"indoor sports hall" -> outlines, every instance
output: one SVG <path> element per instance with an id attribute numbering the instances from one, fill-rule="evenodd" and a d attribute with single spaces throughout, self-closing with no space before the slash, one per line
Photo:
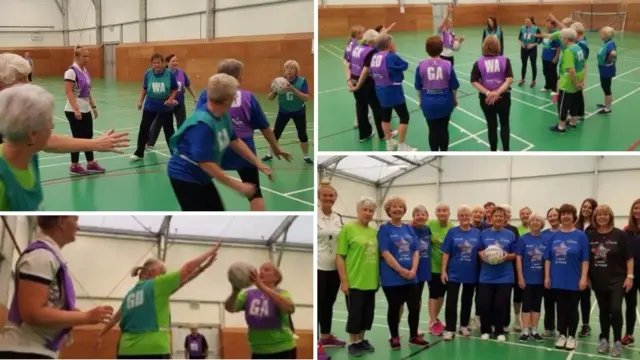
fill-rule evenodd
<path id="1" fill-rule="evenodd" d="M 177 270 L 187 262 L 206 252 L 217 240 L 221 242 L 216 259 L 211 267 L 171 297 L 172 358 L 185 358 L 185 337 L 194 326 L 205 338 L 209 346 L 208 359 L 243 359 L 251 356 L 247 338 L 247 327 L 243 313 L 232 314 L 225 311 L 224 303 L 232 290 L 226 273 L 231 264 L 241 261 L 258 267 L 267 262 L 277 264 L 282 273 L 281 288 L 289 291 L 296 307 L 292 319 L 297 337 L 298 358 L 313 358 L 313 271 L 312 263 L 313 249 L 311 244 L 313 220 L 312 216 L 172 216 L 152 215 L 130 216 L 82 216 L 78 220 L 79 229 L 74 242 L 65 246 L 62 252 L 73 280 L 77 300 L 75 306 L 83 312 L 99 305 L 110 305 L 118 310 L 125 294 L 137 283 L 129 272 L 152 257 L 164 261 L 169 272 Z M 7 310 L 14 288 L 12 277 L 13 268 L 20 254 L 31 242 L 39 239 L 39 233 L 30 231 L 36 227 L 36 217 L 16 216 L 3 216 L 0 223 L 0 327 L 7 322 Z M 96 341 L 103 325 L 75 327 L 72 333 L 73 343 L 61 349 L 60 358 L 99 359 L 115 359 L 120 330 L 117 326 L 103 336 L 100 346 L 96 348 Z"/>
<path id="2" fill-rule="evenodd" d="M 272 128 L 278 111 L 277 101 L 269 101 L 267 97 L 272 79 L 282 76 L 284 63 L 290 59 L 298 62 L 301 76 L 307 79 L 309 89 L 313 89 L 314 76 L 312 47 L 313 27 L 313 0 L 276 1 L 230 1 L 194 0 L 178 2 L 166 0 L 26 0 L 4 2 L 3 13 L 6 19 L 0 28 L 0 52 L 11 52 L 30 57 L 33 62 L 33 83 L 41 86 L 56 95 L 55 131 L 62 134 L 72 134 L 64 110 L 66 101 L 63 75 L 74 61 L 74 47 L 80 44 L 89 50 L 88 70 L 92 79 L 92 92 L 99 114 L 92 125 L 95 138 L 111 129 L 130 132 L 130 145 L 121 153 L 96 153 L 96 161 L 107 171 L 103 174 L 81 176 L 69 174 L 70 161 L 69 154 L 41 153 L 39 159 L 44 192 L 44 209 L 57 211 L 128 210 L 179 210 L 178 202 L 174 199 L 166 168 L 170 153 L 162 131 L 155 145 L 146 151 L 143 161 L 133 162 L 130 158 L 136 147 L 142 111 L 137 108 L 143 79 L 153 54 L 177 55 L 179 69 L 185 70 L 197 99 L 222 59 L 235 58 L 244 63 L 241 87 L 255 94 Z M 310 210 L 313 205 L 313 167 L 304 162 L 295 126 L 290 121 L 281 135 L 281 147 L 293 155 L 292 162 L 273 160 L 267 163 L 273 170 L 274 180 L 270 181 L 261 174 L 262 193 L 268 210 L 291 211 Z M 218 186 L 227 210 L 249 210 L 248 201 L 234 191 Z M 306 107 L 307 131 L 312 151 L 314 135 L 313 100 Z M 255 131 L 255 145 L 259 159 L 267 154 L 269 146 L 262 133 Z M 195 107 L 194 98 L 186 92 L 185 103 L 187 116 Z M 289 21 L 272 22 L 273 16 L 296 13 Z M 238 177 L 237 171 L 228 171 L 229 176 Z M 80 165 L 85 164 L 85 157 L 80 153 Z"/>
<path id="3" fill-rule="evenodd" d="M 348 156 L 320 156 L 320 175 L 339 193 L 332 210 L 342 215 L 344 224 L 356 220 L 356 205 L 362 196 L 374 199 L 378 206 L 371 227 L 377 227 L 388 220 L 383 208 L 385 200 L 396 196 L 405 199 L 408 211 L 403 220 L 411 221 L 412 209 L 419 204 L 425 206 L 429 214 L 429 220 L 436 219 L 436 205 L 443 203 L 450 206 L 450 222 L 457 223 L 456 212 L 459 206 L 466 205 L 473 207 L 491 201 L 497 205 L 510 204 L 513 226 L 520 225 L 519 210 L 528 206 L 533 212 L 545 214 L 549 208 L 568 203 L 579 208 L 586 198 L 596 199 L 598 203 L 610 205 L 615 215 L 615 227 L 622 228 L 627 225 L 632 204 L 638 197 L 634 184 L 640 173 L 640 160 L 629 156 L 514 156 L 508 157 L 478 156 L 381 156 L 352 155 Z M 593 295 L 588 318 L 592 329 L 589 337 L 577 339 L 579 345 L 574 352 L 554 349 L 554 339 L 546 339 L 541 343 L 530 340 L 525 343 L 519 342 L 520 333 L 510 332 L 505 343 L 482 340 L 478 329 L 473 330 L 470 339 L 459 335 L 449 342 L 429 334 L 429 318 L 426 303 L 428 292 L 425 285 L 419 327 L 433 346 L 425 349 L 407 346 L 408 334 L 407 313 L 406 309 L 400 323 L 401 351 L 392 351 L 389 347 L 389 331 L 387 325 L 387 301 L 382 291 L 376 293 L 374 327 L 365 336 L 376 349 L 375 353 L 361 356 L 367 359 L 429 359 L 442 358 L 460 360 L 472 357 L 482 359 L 567 359 L 610 358 L 610 354 L 598 354 L 599 314 L 598 305 Z M 340 292 L 334 306 L 332 332 L 341 340 L 349 340 L 345 330 L 347 311 L 344 296 Z M 327 353 L 335 360 L 348 359 L 347 349 L 328 349 Z M 637 348 L 622 349 L 622 359 L 640 359 Z M 545 329 L 540 318 L 540 332 Z M 636 322 L 636 334 L 639 326 Z"/>
<path id="4" fill-rule="evenodd" d="M 510 59 L 514 74 L 514 85 L 511 90 L 510 151 L 619 151 L 629 149 L 640 136 L 640 129 L 632 114 L 639 112 L 640 86 L 640 51 L 640 4 L 632 1 L 481 0 L 426 1 L 422 0 L 321 0 L 319 11 L 319 74 L 321 78 L 318 89 L 319 113 L 319 151 L 385 151 L 385 144 L 374 137 L 373 141 L 358 142 L 358 131 L 353 129 L 355 111 L 353 95 L 346 90 L 343 57 L 350 29 L 353 25 L 361 25 L 368 29 L 381 25 L 388 26 L 396 24 L 390 32 L 397 47 L 397 54 L 410 64 L 404 75 L 403 87 L 410 118 L 406 144 L 419 150 L 429 150 L 427 125 L 419 105 L 414 85 L 415 71 L 419 62 L 428 57 L 425 51 L 425 39 L 435 33 L 448 5 L 454 3 L 453 30 L 456 35 L 465 37 L 458 52 L 454 52 L 456 74 L 460 83 L 457 108 L 453 112 L 449 126 L 450 140 L 450 151 L 489 151 L 486 120 L 480 107 L 477 92 L 470 83 L 470 71 L 481 54 L 481 40 L 488 17 L 496 17 L 498 25 L 502 27 L 504 42 L 504 55 Z M 533 88 L 529 87 L 532 69 L 529 63 L 525 86 L 515 86 L 521 76 L 521 60 L 518 34 L 526 16 L 533 16 L 537 25 L 544 31 L 549 12 L 561 21 L 567 17 L 584 24 L 590 53 L 584 90 L 586 108 L 585 119 L 576 129 L 563 134 L 553 133 L 547 128 L 558 121 L 557 104 L 552 103 L 550 94 L 541 91 L 544 81 L 540 53 L 537 59 L 538 66 L 537 85 Z M 598 115 L 596 104 L 602 103 L 603 97 L 598 70 L 597 54 L 602 45 L 598 31 L 605 26 L 614 27 L 618 56 L 616 64 L 617 74 L 613 81 L 613 112 L 607 115 Z M 397 127 L 398 119 L 394 112 L 392 123 Z"/>

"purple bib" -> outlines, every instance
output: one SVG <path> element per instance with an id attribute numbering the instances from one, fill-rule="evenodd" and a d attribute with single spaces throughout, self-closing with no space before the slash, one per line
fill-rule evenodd
<path id="1" fill-rule="evenodd" d="M 178 84 L 178 92 L 177 96 L 181 96 L 185 93 L 185 89 L 186 75 L 184 71 L 178 68 L 176 68 L 174 73 Z"/>
<path id="2" fill-rule="evenodd" d="M 344 55 L 344 59 L 345 59 L 349 62 L 351 62 L 351 54 L 353 50 L 358 44 L 358 40 L 354 38 L 353 38 L 349 40 L 345 49 Z"/>
<path id="3" fill-rule="evenodd" d="M 481 83 L 489 91 L 497 90 L 505 81 L 506 77 L 506 68 L 507 58 L 504 56 L 496 56 L 486 57 L 482 56 L 477 62 L 481 75 Z"/>
<path id="4" fill-rule="evenodd" d="M 253 138 L 253 129 L 251 125 L 251 93 L 245 90 L 238 90 L 236 93 L 236 97 L 233 102 L 231 107 L 228 111 L 228 114 L 231 119 L 233 129 L 236 135 L 241 138 Z"/>
<path id="5" fill-rule="evenodd" d="M 49 245 L 42 241 L 35 241 L 24 250 L 23 255 L 37 249 L 45 249 L 52 253 L 60 264 L 58 281 L 62 291 L 65 295 L 64 300 L 65 304 L 63 310 L 73 310 L 75 306 L 76 297 L 71 276 L 70 275 L 67 266 L 57 254 Z M 18 278 L 16 274 L 15 283 L 15 290 L 8 316 L 8 320 L 12 323 L 18 325 L 22 325 L 22 320 L 20 317 L 18 307 Z M 45 345 L 49 350 L 56 352 L 60 350 L 62 342 L 65 336 L 71 332 L 72 328 L 63 329 L 51 340 L 46 342 Z M 15 272 L 18 273 L 17 267 Z"/>
<path id="6" fill-rule="evenodd" d="M 203 355 L 203 351 L 202 340 L 203 336 L 200 334 L 198 334 L 194 336 L 192 335 L 188 335 L 187 339 L 188 349 L 190 357 L 199 357 Z"/>
<path id="7" fill-rule="evenodd" d="M 422 82 L 422 88 L 425 90 L 445 90 L 449 88 L 449 84 L 452 65 L 449 61 L 437 58 L 427 59 L 420 62 L 419 67 L 419 72 Z"/>
<path id="8" fill-rule="evenodd" d="M 350 69 L 352 77 L 353 76 L 359 77 L 361 74 L 364 66 L 364 62 L 367 55 L 374 49 L 367 45 L 357 45 L 353 50 L 351 54 Z"/>
<path id="9" fill-rule="evenodd" d="M 79 89 L 79 93 L 78 98 L 89 98 L 92 85 L 90 76 L 87 70 L 83 71 L 74 65 L 69 68 L 73 69 L 76 75 L 76 83 Z"/>
<path id="10" fill-rule="evenodd" d="M 389 53 L 388 51 L 382 51 L 373 55 L 371 63 L 371 73 L 376 85 L 379 86 L 387 86 L 394 85 L 390 78 L 389 73 L 386 62 L 386 58 Z"/>
<path id="11" fill-rule="evenodd" d="M 259 330 L 278 329 L 282 328 L 279 309 L 272 299 L 270 298 L 258 289 L 247 290 L 247 296 L 244 310 L 246 323 L 250 329 Z"/>
<path id="12" fill-rule="evenodd" d="M 453 49 L 455 34 L 452 30 L 446 30 L 442 32 L 441 36 L 444 48 Z"/>

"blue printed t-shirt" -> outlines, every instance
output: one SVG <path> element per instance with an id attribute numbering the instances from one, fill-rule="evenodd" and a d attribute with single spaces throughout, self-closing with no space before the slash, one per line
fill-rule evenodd
<path id="1" fill-rule="evenodd" d="M 450 116 L 454 109 L 453 102 L 453 91 L 458 89 L 460 87 L 454 67 L 451 68 L 451 72 L 449 80 L 449 90 L 441 93 L 430 93 L 426 90 L 423 89 L 422 79 L 420 75 L 419 64 L 415 72 L 415 79 L 414 86 L 416 90 L 421 91 L 421 109 L 424 115 L 428 120 L 444 118 L 445 117 Z"/>
<path id="2" fill-rule="evenodd" d="M 185 93 L 187 88 L 191 86 L 190 80 L 186 72 L 181 69 L 175 69 L 170 71 L 176 76 L 176 80 L 178 87 L 178 93 L 176 99 L 178 103 L 183 104 L 185 99 Z"/>
<path id="3" fill-rule="evenodd" d="M 605 42 L 602 47 L 599 51 L 598 56 L 598 67 L 601 78 L 612 78 L 616 76 L 616 63 L 615 58 L 611 59 L 611 53 L 617 49 L 615 42 L 610 40 Z"/>
<path id="4" fill-rule="evenodd" d="M 500 264 L 492 265 L 482 262 L 479 280 L 479 283 L 494 284 L 513 284 L 515 281 L 513 265 L 512 261 L 506 261 Z M 515 234 L 511 231 L 505 228 L 495 231 L 492 227 L 482 231 L 480 239 L 480 250 L 483 250 L 492 245 L 499 245 L 505 253 L 515 253 L 516 249 L 516 241 Z"/>
<path id="5" fill-rule="evenodd" d="M 389 78 L 395 85 L 383 86 L 376 86 L 376 93 L 382 107 L 385 108 L 390 108 L 406 102 L 403 89 L 404 72 L 408 69 L 409 64 L 396 53 L 390 52 L 386 54 L 385 62 Z"/>
<path id="6" fill-rule="evenodd" d="M 415 227 L 412 228 L 414 232 L 417 243 L 417 247 L 419 252 L 419 261 L 417 275 L 417 279 L 421 282 L 428 281 L 432 281 L 431 256 L 431 231 L 429 227 L 425 226 L 421 228 Z"/>
<path id="7" fill-rule="evenodd" d="M 589 257 L 590 245 L 587 236 L 581 231 L 575 229 L 569 232 L 556 231 L 550 239 L 545 255 L 545 260 L 550 261 L 550 274 L 551 288 L 555 289 L 579 291 L 579 282 L 582 275 L 582 262 L 589 262 Z"/>
<path id="8" fill-rule="evenodd" d="M 517 246 L 517 255 L 522 258 L 522 269 L 524 280 L 527 285 L 539 285 L 543 284 L 544 278 L 544 257 L 548 244 L 548 240 L 551 235 L 542 233 L 536 236 L 530 233 L 528 233 L 520 237 Z"/>
<path id="9" fill-rule="evenodd" d="M 279 106 L 278 111 L 279 113 L 291 115 L 295 115 L 300 114 L 306 111 L 306 107 L 302 107 L 301 109 L 293 111 L 290 111 L 281 106 Z M 301 92 L 304 94 L 309 94 L 309 90 L 308 81 L 304 78 L 299 90 Z M 296 77 L 289 83 L 294 84 L 298 78 L 299 77 Z M 292 95 L 287 95 L 290 96 L 297 96 L 292 92 L 288 92 Z"/>
<path id="10" fill-rule="evenodd" d="M 163 112 L 172 111 L 173 107 L 163 105 L 166 99 L 158 99 L 151 97 L 147 95 L 145 100 L 143 109 L 146 111 Z M 176 79 L 175 74 L 170 72 L 170 90 L 172 91 L 178 89 L 178 84 Z M 143 82 L 143 88 L 148 92 L 149 81 L 149 77 L 147 76 L 147 72 L 145 72 L 145 76 Z M 160 78 L 164 76 L 164 73 L 157 74 L 152 68 L 149 70 L 155 78 Z M 168 71 L 168 69 L 164 69 L 164 71 Z"/>
<path id="11" fill-rule="evenodd" d="M 413 256 L 418 249 L 416 240 L 414 237 L 414 233 L 408 225 L 404 224 L 400 226 L 396 226 L 388 222 L 380 227 L 377 235 L 379 252 L 388 252 L 393 256 L 400 266 L 407 270 L 411 270 L 413 263 Z M 389 266 L 383 257 L 379 262 L 381 286 L 398 286 L 416 283 L 418 279 L 415 277 L 411 280 L 404 279 L 399 273 Z"/>
<path id="12" fill-rule="evenodd" d="M 167 173 L 170 178 L 187 182 L 202 184 L 206 184 L 211 182 L 211 178 L 206 172 L 196 165 L 179 156 L 180 153 L 196 163 L 205 162 L 216 162 L 216 158 L 214 149 L 218 146 L 212 129 L 205 122 L 200 122 L 185 130 L 178 145 L 178 152 L 173 154 L 167 165 Z M 233 130 L 229 137 L 230 142 L 236 140 L 237 138 Z M 222 121 L 212 114 L 215 121 Z"/>
<path id="13" fill-rule="evenodd" d="M 561 48 L 561 41 L 557 39 L 546 38 L 542 40 L 543 45 L 542 58 L 543 61 L 552 61 L 556 56 L 558 48 Z M 550 33 L 557 31 L 553 29 Z"/>
<path id="14" fill-rule="evenodd" d="M 481 232 L 477 229 L 472 227 L 466 231 L 458 226 L 449 230 L 442 246 L 442 252 L 449 255 L 449 260 L 447 266 L 447 270 L 448 280 L 455 283 L 473 284 L 477 283 L 478 273 L 478 252 Z"/>

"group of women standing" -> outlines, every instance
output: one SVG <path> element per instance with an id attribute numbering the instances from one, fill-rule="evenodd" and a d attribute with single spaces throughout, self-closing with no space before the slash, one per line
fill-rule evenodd
<path id="1" fill-rule="evenodd" d="M 470 336 L 474 319 L 471 312 L 475 295 L 476 313 L 479 317 L 481 338 L 504 342 L 511 320 L 511 302 L 516 318 L 513 330 L 521 333 L 519 342 L 542 341 L 544 337 L 555 337 L 555 348 L 571 350 L 576 348 L 576 337 L 590 335 L 588 313 L 578 334 L 579 305 L 594 292 L 599 306 L 601 331 L 598 352 L 620 357 L 622 347 L 633 343 L 638 286 L 639 266 L 633 263 L 640 254 L 640 198 L 631 205 L 627 224 L 622 229 L 614 227 L 614 215 L 610 207 L 588 198 L 579 209 L 569 204 L 548 209 L 545 215 L 535 214 L 527 206 L 519 211 L 521 223 L 517 226 L 511 225 L 511 211 L 508 205 L 497 206 L 492 203 L 474 207 L 461 206 L 457 211 L 458 227 L 451 223 L 448 204 L 437 205 L 435 220 L 428 221 L 429 214 L 423 206 L 414 207 L 409 225 L 401 221 L 408 210 L 402 198 L 389 198 L 383 208 L 390 220 L 377 230 L 370 226 L 377 207 L 372 199 L 362 199 L 357 205 L 357 220 L 348 224 L 331 208 L 339 195 L 329 183 L 322 183 L 318 193 L 318 319 L 320 327 L 320 346 L 341 347 L 347 344 L 331 334 L 332 310 L 339 290 L 346 295 L 348 313 L 346 330 L 349 335 L 349 354 L 357 356 L 375 349 L 364 336 L 373 325 L 376 292 L 381 286 L 387 300 L 387 321 L 391 337 L 390 345 L 394 350 L 401 347 L 397 329 L 405 303 L 409 312 L 409 345 L 428 345 L 418 330 L 424 282 L 429 286 L 429 332 L 450 341 L 455 335 Z M 487 248 L 498 246 L 503 254 L 498 264 L 484 255 Z M 627 302 L 627 332 L 623 337 L 622 300 Z M 539 319 L 544 305 L 544 332 L 538 333 Z M 438 317 L 444 304 L 444 325 Z"/>
<path id="2" fill-rule="evenodd" d="M 373 116 L 380 139 L 385 141 L 387 151 L 415 151 L 405 141 L 409 117 L 403 88 L 404 74 L 409 64 L 400 57 L 388 31 L 365 30 L 362 26 L 354 26 L 345 51 L 344 61 L 347 66 L 347 86 L 356 99 L 356 115 L 361 143 L 375 136 L 368 117 L 369 107 L 373 112 Z M 586 116 L 583 91 L 589 50 L 583 25 L 569 19 L 559 22 L 551 14 L 546 25 L 548 34 L 543 34 L 533 17 L 527 17 L 518 34 L 522 67 L 518 86 L 524 86 L 529 62 L 532 75 L 530 87 L 536 87 L 538 48 L 543 43 L 542 60 L 545 83 L 541 91 L 549 92 L 558 105 L 559 122 L 549 127 L 552 132 L 566 133 L 566 128 L 577 128 L 577 122 Z M 450 142 L 448 129 L 451 116 L 457 104 L 458 81 L 454 67 L 454 54 L 464 40 L 453 32 L 453 13 L 456 7 L 450 6 L 438 28 L 438 35 L 426 39 L 427 59 L 421 61 L 415 71 L 415 88 L 418 92 L 419 104 L 429 129 L 429 146 L 431 151 L 447 151 Z M 514 77 L 510 60 L 504 56 L 504 34 L 495 17 L 490 17 L 482 35 L 482 57 L 474 63 L 471 75 L 471 85 L 479 91 L 480 106 L 485 116 L 490 150 L 497 151 L 499 138 L 504 152 L 509 150 L 511 97 L 510 92 Z M 613 40 L 614 30 L 605 26 L 599 33 L 604 44 L 598 55 L 598 65 L 605 102 L 598 105 L 598 114 L 609 114 L 611 110 L 611 80 L 615 75 L 616 46 Z M 396 142 L 390 123 L 393 110 L 398 115 L 399 123 Z"/>

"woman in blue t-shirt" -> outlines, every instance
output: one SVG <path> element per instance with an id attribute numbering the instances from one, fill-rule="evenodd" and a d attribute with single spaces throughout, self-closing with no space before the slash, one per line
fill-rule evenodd
<path id="1" fill-rule="evenodd" d="M 522 334 L 519 340 L 525 342 L 532 338 L 538 342 L 542 342 L 543 338 L 537 331 L 540 316 L 543 293 L 544 271 L 544 262 L 543 258 L 546 250 L 548 236 L 544 235 L 541 230 L 544 226 L 545 219 L 540 215 L 532 213 L 529 217 L 529 228 L 530 232 L 523 235 L 520 239 L 517 245 L 517 265 L 518 285 L 523 290 L 522 313 Z"/>
<path id="2" fill-rule="evenodd" d="M 556 316 L 555 301 L 553 296 L 553 292 L 551 289 L 543 288 L 543 297 L 545 313 L 544 318 L 544 328 L 545 330 L 541 336 L 548 338 L 555 338 L 556 334 Z M 546 229 L 542 231 L 543 235 L 547 237 L 547 241 L 551 238 L 552 234 L 559 230 L 560 226 L 559 215 L 559 210 L 553 206 L 546 212 L 546 218 L 550 228 Z"/>
<path id="3" fill-rule="evenodd" d="M 380 268 L 380 283 L 388 303 L 387 318 L 390 334 L 390 345 L 393 350 L 401 348 L 399 333 L 400 312 L 403 305 L 407 303 L 410 335 L 409 345 L 425 346 L 429 344 L 418 333 L 420 311 L 417 281 L 417 273 L 419 258 L 418 244 L 414 237 L 415 233 L 410 226 L 403 223 L 402 219 L 407 210 L 405 201 L 397 197 L 391 197 L 384 205 L 385 212 L 389 216 L 390 221 L 381 226 L 377 233 L 378 244 L 382 259 L 379 264 Z"/>
<path id="4" fill-rule="evenodd" d="M 432 277 L 431 264 L 431 230 L 426 224 L 429 218 L 429 214 L 425 206 L 419 205 L 414 208 L 412 214 L 412 221 L 411 226 L 414 232 L 417 243 L 417 247 L 419 252 L 419 260 L 417 274 L 416 276 L 418 281 L 417 285 L 418 289 L 419 304 L 421 309 L 423 291 L 426 282 L 431 281 Z"/>
<path id="5" fill-rule="evenodd" d="M 445 324 L 444 341 L 450 341 L 455 335 L 457 320 L 458 294 L 462 285 L 462 292 L 460 322 L 460 334 L 467 337 L 471 335 L 469 325 L 475 287 L 478 279 L 478 251 L 480 243 L 480 231 L 471 225 L 472 210 L 468 207 L 463 205 L 458 210 L 457 214 L 459 226 L 450 229 L 445 237 L 442 247 L 442 262 L 441 279 L 447 288 L 447 292 L 445 312 Z"/>
<path id="6" fill-rule="evenodd" d="M 600 77 L 601 86 L 604 93 L 604 104 L 597 104 L 599 114 L 607 114 L 611 113 L 612 97 L 612 92 L 611 88 L 612 80 L 616 75 L 617 46 L 613 40 L 614 34 L 614 28 L 606 26 L 600 30 L 600 38 L 604 43 L 598 54 L 598 66 Z"/>
<path id="7" fill-rule="evenodd" d="M 558 40 L 553 40 L 547 37 L 542 40 L 543 48 L 542 55 L 543 73 L 545 80 L 545 84 L 541 91 L 546 92 L 555 92 L 557 88 L 558 76 L 558 62 L 561 50 L 561 42 Z M 548 19 L 546 25 L 548 34 L 552 34 L 558 31 L 556 23 L 553 19 Z"/>
<path id="8" fill-rule="evenodd" d="M 554 346 L 559 349 L 576 350 L 576 334 L 579 320 L 578 305 L 580 298 L 580 291 L 586 290 L 588 283 L 589 251 L 589 242 L 584 232 L 576 229 L 577 211 L 574 205 L 564 204 L 559 209 L 561 227 L 549 240 L 545 256 L 545 287 L 553 290 L 554 295 L 557 305 L 557 329 L 560 334 Z"/>
<path id="9" fill-rule="evenodd" d="M 623 229 L 626 233 L 634 255 L 634 281 L 633 288 L 625 294 L 625 308 L 626 306 L 625 318 L 626 332 L 622 339 L 622 345 L 627 346 L 634 344 L 634 330 L 636 322 L 637 294 L 640 290 L 640 199 L 636 199 L 631 206 L 629 216 L 628 225 Z"/>
<path id="10" fill-rule="evenodd" d="M 516 238 L 513 232 L 505 228 L 507 216 L 507 210 L 502 207 L 495 207 L 492 212 L 491 217 L 492 226 L 481 232 L 479 257 L 483 262 L 481 268 L 478 287 L 481 309 L 481 339 L 488 340 L 492 333 L 500 343 L 506 341 L 504 330 L 506 311 L 510 306 L 510 300 L 511 290 L 515 281 L 513 263 L 516 258 Z M 483 251 L 491 245 L 500 247 L 505 252 L 501 263 L 494 265 L 488 264 Z"/>

